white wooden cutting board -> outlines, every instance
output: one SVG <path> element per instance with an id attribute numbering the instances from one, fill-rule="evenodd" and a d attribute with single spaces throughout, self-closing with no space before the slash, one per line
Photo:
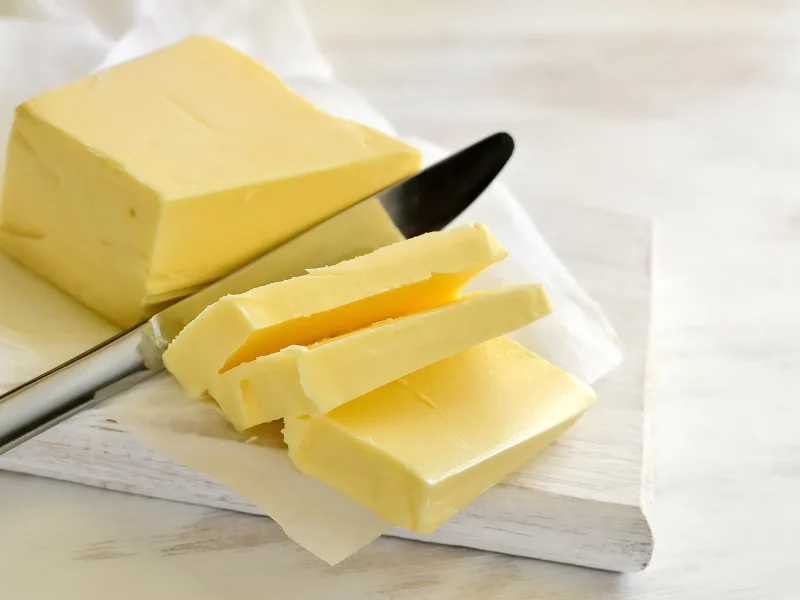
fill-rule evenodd
<path id="1" fill-rule="evenodd" d="M 531 211 L 548 240 L 589 292 L 603 305 L 620 335 L 626 361 L 597 385 L 598 401 L 586 415 L 539 459 L 491 490 L 431 536 L 414 536 L 402 530 L 391 531 L 393 535 L 618 571 L 636 571 L 647 565 L 654 542 L 645 514 L 650 504 L 652 463 L 648 455 L 648 403 L 649 399 L 648 348 L 651 308 L 652 233 L 649 221 L 611 212 L 556 203 L 540 203 Z M 98 411 L 88 411 L 0 457 L 0 468 L 137 494 L 245 512 L 260 512 L 246 501 L 213 481 L 149 450 Z M 1 387 L 6 389 L 18 382 L 8 375 L 22 359 L 18 346 L 0 339 Z M 48 330 L 58 337 L 58 315 L 50 315 L 34 335 L 44 335 Z M 9 299 L 15 290 L 0 289 L 1 296 Z"/>

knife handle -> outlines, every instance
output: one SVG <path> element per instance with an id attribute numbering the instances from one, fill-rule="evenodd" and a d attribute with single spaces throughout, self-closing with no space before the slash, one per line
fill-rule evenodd
<path id="1" fill-rule="evenodd" d="M 116 394 L 164 369 L 160 365 L 144 359 L 140 347 L 146 324 L 134 327 L 113 337 L 96 347 L 20 386 L 0 396 L 0 455 L 80 411 Z"/>

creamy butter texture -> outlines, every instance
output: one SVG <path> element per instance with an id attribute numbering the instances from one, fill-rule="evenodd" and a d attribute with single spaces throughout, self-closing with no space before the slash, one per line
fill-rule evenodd
<path id="1" fill-rule="evenodd" d="M 236 427 L 242 429 L 281 418 L 326 413 L 347 402 L 412 372 L 480 343 L 520 328 L 550 313 L 550 304 L 540 285 L 521 285 L 477 293 L 433 309 L 398 319 L 391 319 L 340 337 L 307 346 L 291 345 L 279 351 L 239 365 L 212 379 L 209 390 Z"/>
<path id="2" fill-rule="evenodd" d="M 303 346 L 360 329 L 386 319 L 402 317 L 453 301 L 466 284 L 489 265 L 505 258 L 507 254 L 485 227 L 466 225 L 452 230 L 428 234 L 386 246 L 366 255 L 323 268 L 312 270 L 306 275 L 254 289 L 247 293 L 225 297 L 207 308 L 180 333 L 164 354 L 164 363 L 189 394 L 196 396 L 208 390 L 216 374 L 293 345 Z"/>
<path id="3" fill-rule="evenodd" d="M 363 505 L 371 508 L 386 520 L 420 534 L 432 532 L 485 491 L 543 451 L 590 406 L 595 397 L 590 387 L 506 338 L 498 338 L 462 352 L 399 379 L 327 413 L 286 419 L 284 433 L 291 459 L 299 470 L 322 481 Z"/>
<path id="4" fill-rule="evenodd" d="M 131 325 L 153 311 L 161 303 L 192 291 L 353 203 L 419 169 L 420 155 L 414 148 L 370 128 L 325 114 L 292 92 L 265 67 L 220 42 L 204 37 L 193 38 L 38 96 L 18 107 L 9 143 L 0 220 L 0 243 L 4 250 L 119 326 Z"/>

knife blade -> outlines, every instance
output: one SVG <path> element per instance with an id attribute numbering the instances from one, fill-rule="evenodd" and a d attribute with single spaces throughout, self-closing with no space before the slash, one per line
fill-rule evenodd
<path id="1" fill-rule="evenodd" d="M 300 275 L 307 269 L 333 264 L 369 251 L 367 223 L 370 219 L 354 218 L 358 215 L 389 219 L 401 234 L 407 238 L 442 229 L 475 200 L 496 177 L 513 153 L 514 143 L 511 135 L 501 132 L 487 137 L 396 184 L 376 193 L 314 226 L 238 270 L 158 312 L 148 320 L 117 335 L 59 366 L 0 396 L 0 455 L 71 416 L 163 371 L 162 353 L 180 330 L 206 307 L 227 294 L 241 293 L 258 286 Z"/>

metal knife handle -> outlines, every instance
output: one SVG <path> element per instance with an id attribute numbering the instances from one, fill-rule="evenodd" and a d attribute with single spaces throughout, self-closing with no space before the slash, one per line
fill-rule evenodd
<path id="1" fill-rule="evenodd" d="M 147 366 L 139 348 L 145 325 L 140 325 L 111 338 L 100 345 L 81 355 L 0 396 L 0 455 L 80 411 L 116 394 L 162 370 L 157 366 Z"/>

